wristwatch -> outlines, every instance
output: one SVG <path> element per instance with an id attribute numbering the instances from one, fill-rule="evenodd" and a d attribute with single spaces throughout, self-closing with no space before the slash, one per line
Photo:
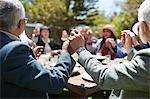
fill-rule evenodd
<path id="1" fill-rule="evenodd" d="M 77 54 L 78 54 L 83 51 L 86 50 L 85 47 L 81 47 L 76 50 Z"/>

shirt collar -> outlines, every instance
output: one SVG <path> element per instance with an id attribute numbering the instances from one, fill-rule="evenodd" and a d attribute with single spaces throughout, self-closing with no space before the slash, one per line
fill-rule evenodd
<path id="1" fill-rule="evenodd" d="M 0 31 L 1 32 L 7 35 L 10 39 L 20 41 L 20 39 L 16 36 L 8 32 L 1 30 Z"/>
<path id="2" fill-rule="evenodd" d="M 42 40 L 45 44 L 46 43 L 43 37 L 42 36 Z M 49 38 L 47 43 L 50 43 L 50 39 Z"/>

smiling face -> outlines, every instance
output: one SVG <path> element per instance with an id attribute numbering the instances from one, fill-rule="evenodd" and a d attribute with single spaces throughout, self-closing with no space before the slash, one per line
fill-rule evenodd
<path id="1" fill-rule="evenodd" d="M 102 35 L 105 39 L 113 37 L 112 36 L 112 35 L 111 31 L 107 29 L 103 29 L 102 34 Z"/>
<path id="2" fill-rule="evenodd" d="M 49 30 L 45 29 L 41 31 L 41 34 L 43 38 L 49 38 Z"/>

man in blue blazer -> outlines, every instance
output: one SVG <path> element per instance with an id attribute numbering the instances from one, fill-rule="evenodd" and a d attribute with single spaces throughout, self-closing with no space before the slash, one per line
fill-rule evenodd
<path id="1" fill-rule="evenodd" d="M 75 64 L 75 61 L 71 58 L 70 54 L 72 53 L 71 51 L 67 51 L 69 43 L 67 42 L 66 41 L 62 49 L 62 52 L 58 61 L 55 67 L 51 70 L 45 68 L 37 61 L 31 48 L 21 42 L 20 41 L 18 37 L 23 31 L 26 23 L 25 22 L 25 13 L 24 8 L 20 2 L 19 0 L 0 0 L 0 53 L 0 65 L 1 77 L 0 75 L 1 83 L 1 93 L 0 98 L 48 98 L 48 94 L 57 94 L 61 92 L 66 85 L 69 78 L 70 74 L 72 71 Z"/>
<path id="2" fill-rule="evenodd" d="M 73 50 L 75 50 L 78 54 L 80 64 L 82 64 L 87 72 L 88 72 L 97 84 L 101 89 L 107 89 L 109 90 L 114 89 L 111 94 L 109 98 L 112 99 L 150 99 L 150 48 L 142 49 L 140 51 L 136 51 L 130 61 L 119 64 L 116 64 L 109 66 L 101 64 L 95 57 L 93 57 L 91 53 L 85 49 L 84 44 L 84 40 L 81 34 L 76 31 L 72 31 L 72 33 L 69 39 L 70 39 L 70 44 Z M 140 24 L 140 37 L 143 43 L 150 45 L 150 0 L 145 0 L 142 4 L 139 9 L 138 15 L 138 19 Z M 126 38 L 127 38 L 128 45 L 128 49 L 132 50 L 132 40 L 130 36 L 129 38 L 129 33 Z"/>

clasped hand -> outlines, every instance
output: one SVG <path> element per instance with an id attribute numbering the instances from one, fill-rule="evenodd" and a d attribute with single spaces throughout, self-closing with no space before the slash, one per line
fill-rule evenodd
<path id="1" fill-rule="evenodd" d="M 68 39 L 66 42 L 64 42 L 62 49 L 63 50 L 67 50 L 71 55 L 75 52 L 76 52 L 77 49 L 81 47 L 84 47 L 85 42 L 84 38 L 81 34 L 80 31 L 79 31 L 75 29 L 73 30 L 72 30 Z"/>

